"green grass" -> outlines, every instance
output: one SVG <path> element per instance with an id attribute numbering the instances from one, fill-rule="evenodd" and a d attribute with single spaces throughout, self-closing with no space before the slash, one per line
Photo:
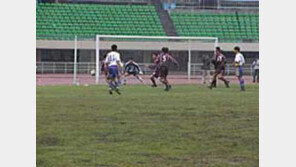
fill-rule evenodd
<path id="1" fill-rule="evenodd" d="M 154 89 L 143 86 L 126 86 L 122 88 L 123 95 L 109 95 L 106 86 L 37 86 L 37 93 L 37 166 L 44 167 L 93 167 L 133 167 L 144 166 L 151 167 L 155 166 L 164 167 L 168 166 L 175 167 L 201 167 L 206 166 L 216 167 L 229 166 L 248 167 L 259 166 L 259 85 L 247 85 L 246 92 L 238 92 L 238 85 L 232 85 L 228 90 L 221 85 L 217 89 L 210 90 L 204 86 L 186 85 L 181 86 L 174 86 L 171 92 L 164 92 L 162 86 Z"/>

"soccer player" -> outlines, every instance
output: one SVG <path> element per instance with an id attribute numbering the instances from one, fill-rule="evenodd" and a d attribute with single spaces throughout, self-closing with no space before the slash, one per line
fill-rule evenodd
<path id="1" fill-rule="evenodd" d="M 114 90 L 119 94 L 121 94 L 119 90 L 119 86 L 120 86 L 118 82 L 119 82 L 119 72 L 118 72 L 122 65 L 120 64 L 122 64 L 120 59 L 120 55 L 117 50 L 117 45 L 112 45 L 111 47 L 111 51 L 108 53 L 107 54 L 105 62 L 108 68 L 108 78 L 109 92 L 111 95 L 113 90 Z"/>
<path id="2" fill-rule="evenodd" d="M 258 84 L 259 82 L 259 59 L 255 59 L 252 64 L 253 70 L 254 68 L 253 75 L 253 83 L 255 83 L 256 79 Z"/>
<path id="3" fill-rule="evenodd" d="M 153 58 L 154 65 L 148 67 L 154 69 L 154 71 L 150 78 L 153 84 L 152 83 L 152 87 L 157 87 L 155 80 L 155 79 L 159 78 L 160 72 L 159 60 L 157 56 L 158 55 L 157 53 L 153 53 L 152 56 L 152 60 Z"/>
<path id="4" fill-rule="evenodd" d="M 167 79 L 168 71 L 169 73 L 168 63 L 171 62 L 172 62 L 179 67 L 179 63 L 169 54 L 169 48 L 163 46 L 162 51 L 158 56 L 159 65 L 160 71 L 160 80 L 165 86 L 165 91 L 169 91 L 171 89 L 171 85 L 169 83 Z"/>
<path id="5" fill-rule="evenodd" d="M 228 88 L 229 88 L 229 81 L 224 78 L 225 70 L 225 66 L 226 62 L 225 57 L 221 52 L 221 51 L 220 47 L 216 47 L 215 52 L 216 59 L 215 57 L 216 64 L 215 73 L 214 73 L 212 81 L 210 86 L 208 87 L 211 89 L 215 86 L 217 78 L 223 81 L 224 81 L 225 86 Z"/>
<path id="6" fill-rule="evenodd" d="M 108 69 L 107 65 L 105 61 L 106 61 L 106 55 L 107 57 L 106 53 L 103 57 L 103 60 L 101 62 L 101 71 L 104 75 L 105 76 L 105 80 L 108 84 Z"/>
<path id="7" fill-rule="evenodd" d="M 236 70 L 236 75 L 239 81 L 240 86 L 240 90 L 243 91 L 245 91 L 244 83 L 243 74 L 243 67 L 245 63 L 245 61 L 244 57 L 240 51 L 240 48 L 237 46 L 235 47 L 234 48 L 235 57 L 234 62 Z"/>
<path id="8" fill-rule="evenodd" d="M 141 74 L 139 75 L 143 74 L 142 70 L 141 69 L 137 63 L 132 59 L 134 58 L 130 58 L 128 62 L 125 64 L 124 73 L 124 84 L 126 84 L 126 77 L 128 77 L 130 75 L 134 75 L 139 81 L 143 83 L 143 79 L 138 75 Z"/>

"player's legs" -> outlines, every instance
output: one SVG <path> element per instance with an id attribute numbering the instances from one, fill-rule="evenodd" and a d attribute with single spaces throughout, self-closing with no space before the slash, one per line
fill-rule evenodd
<path id="1" fill-rule="evenodd" d="M 151 76 L 150 79 L 152 83 L 152 87 L 157 87 L 157 85 L 155 79 L 156 78 L 158 78 L 160 73 L 159 67 L 156 67 L 154 72 Z"/>
<path id="2" fill-rule="evenodd" d="M 205 84 L 206 84 L 206 77 L 207 73 L 206 75 L 206 70 L 202 70 L 202 83 Z"/>
<path id="3" fill-rule="evenodd" d="M 154 74 L 152 74 L 150 78 L 150 79 L 152 82 L 152 87 L 157 87 L 155 80 L 155 78 L 156 78 Z"/>
<path id="4" fill-rule="evenodd" d="M 123 83 L 125 86 L 127 82 L 127 78 L 130 74 L 126 72 L 124 75 Z"/>
<path id="5" fill-rule="evenodd" d="M 169 83 L 167 79 L 168 71 L 168 67 L 166 66 L 161 66 L 161 74 L 160 78 L 161 76 L 161 81 L 165 86 L 165 90 L 168 91 L 171 89 L 171 85 Z"/>
<path id="6" fill-rule="evenodd" d="M 142 83 L 143 83 L 143 79 L 137 74 L 134 74 L 135 77 Z"/>
<path id="7" fill-rule="evenodd" d="M 221 70 L 219 76 L 218 74 L 218 79 L 222 80 L 227 88 L 229 88 L 229 81 L 224 78 L 225 71 L 223 70 Z"/>
<path id="8" fill-rule="evenodd" d="M 218 79 L 216 79 L 219 73 L 216 71 L 215 72 L 213 76 L 212 81 L 209 87 L 211 89 L 214 87 L 216 87 L 216 83 L 217 81 L 216 80 Z"/>
<path id="9" fill-rule="evenodd" d="M 255 71 L 256 73 L 256 77 L 257 75 L 256 80 L 258 84 L 259 82 L 259 69 L 256 69 Z"/>
<path id="10" fill-rule="evenodd" d="M 109 87 L 109 92 L 111 95 L 113 90 L 114 90 L 119 94 L 120 94 L 119 90 L 119 86 L 120 86 L 118 83 L 120 79 L 120 75 L 119 77 L 118 72 L 117 66 L 110 66 L 109 69 L 109 83 L 108 81 Z"/>
<path id="11" fill-rule="evenodd" d="M 241 91 L 245 91 L 244 83 L 243 74 L 243 67 L 239 66 L 241 67 L 237 67 L 236 70 L 236 75 L 239 81 L 240 89 Z"/>
<path id="12" fill-rule="evenodd" d="M 255 83 L 256 74 L 256 70 L 254 70 L 253 73 L 253 83 Z"/>

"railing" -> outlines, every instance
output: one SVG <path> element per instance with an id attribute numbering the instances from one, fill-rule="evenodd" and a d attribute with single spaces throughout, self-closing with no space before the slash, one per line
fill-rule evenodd
<path id="1" fill-rule="evenodd" d="M 70 74 L 74 72 L 74 63 L 72 62 L 37 62 L 36 65 L 36 73 L 44 74 L 47 73 L 52 73 L 54 74 L 59 73 Z M 95 69 L 95 66 L 96 64 L 92 62 L 80 62 L 78 63 L 77 64 L 77 72 L 78 74 L 83 73 L 81 74 L 86 74 L 90 73 L 91 70 Z"/>
<path id="2" fill-rule="evenodd" d="M 74 70 L 74 63 L 72 62 L 37 62 L 36 65 L 36 73 L 39 74 L 73 74 Z M 95 70 L 96 63 L 94 62 L 81 62 L 77 63 L 77 74 L 90 74 L 91 70 Z M 191 74 L 192 76 L 197 75 L 201 75 L 202 71 L 202 64 L 200 63 L 192 63 L 191 66 Z M 149 68 L 149 65 L 153 65 L 153 63 L 138 63 L 141 68 L 144 74 L 151 74 L 154 70 Z M 235 73 L 235 69 L 232 64 L 227 64 L 226 67 L 225 71 L 225 75 L 234 75 Z M 253 69 L 251 64 L 246 64 L 244 67 L 244 74 L 247 75 L 252 75 L 253 73 Z M 172 70 L 174 69 L 170 70 L 176 74 L 184 74 L 184 75 L 188 72 L 185 70 Z M 211 67 L 211 71 L 213 72 L 214 71 L 213 67 Z"/>
<path id="3" fill-rule="evenodd" d="M 202 64 L 200 63 L 193 63 L 195 64 L 191 64 L 191 74 L 194 75 L 201 75 L 202 73 Z M 225 71 L 225 75 L 229 76 L 231 75 L 235 75 L 235 67 L 231 64 L 226 64 Z M 253 75 L 253 74 L 254 68 L 253 70 L 252 64 L 245 64 L 244 67 L 244 75 Z M 211 70 L 209 70 L 213 73 L 215 71 L 213 67 L 211 65 Z"/>

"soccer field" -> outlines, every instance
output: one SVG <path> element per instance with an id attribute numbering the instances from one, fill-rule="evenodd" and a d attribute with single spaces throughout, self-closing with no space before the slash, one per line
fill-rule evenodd
<path id="1" fill-rule="evenodd" d="M 37 86 L 37 130 L 36 134 L 37 154 L 37 167 L 86 167 L 90 166 L 99 167 L 132 167 L 145 166 L 150 167 L 155 166 L 164 167 L 168 166 L 175 167 L 231 166 L 248 167 L 259 166 L 259 86 L 252 84 L 246 85 L 246 92 L 240 92 L 238 87 L 235 83 L 227 90 L 222 84 L 211 90 L 202 85 L 182 85 L 174 86 L 170 92 L 163 92 L 163 85 L 156 88 L 150 88 L 146 86 L 134 85 L 122 87 L 122 95 L 108 95 L 107 86 Z"/>

